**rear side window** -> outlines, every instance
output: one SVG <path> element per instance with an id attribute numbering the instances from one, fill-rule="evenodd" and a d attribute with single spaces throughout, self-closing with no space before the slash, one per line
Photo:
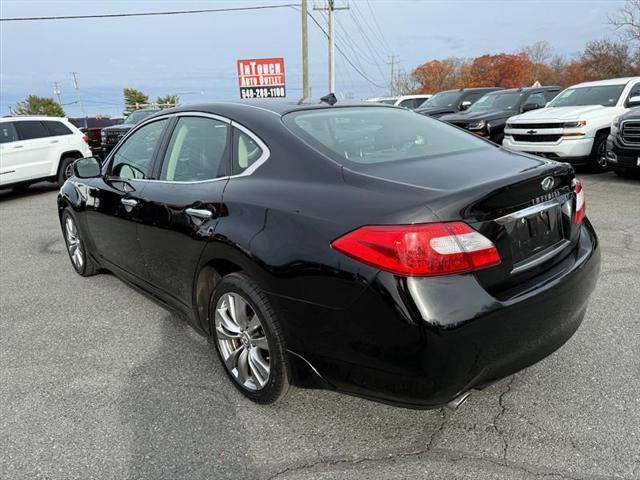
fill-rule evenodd
<path id="1" fill-rule="evenodd" d="M 62 123 L 58 121 L 44 121 L 45 124 L 51 136 L 69 135 L 73 133 L 67 126 Z"/>
<path id="2" fill-rule="evenodd" d="M 338 162 L 351 168 L 362 169 L 368 165 L 408 160 L 422 159 L 474 150 L 492 148 L 484 141 L 439 121 L 406 110 L 371 107 L 349 107 L 293 112 L 284 117 L 285 123 L 293 132 Z"/>
<path id="3" fill-rule="evenodd" d="M 227 148 L 228 124 L 214 119 L 201 117 L 182 117 L 178 121 L 172 134 L 170 142 L 165 155 L 159 179 L 161 180 L 194 182 L 214 179 L 226 175 L 226 169 L 228 162 Z"/>
<path id="4" fill-rule="evenodd" d="M 48 137 L 49 133 L 42 121 L 26 121 L 19 121 L 15 122 L 15 124 L 21 140 L 25 140 L 41 138 Z"/>
<path id="5" fill-rule="evenodd" d="M 241 174 L 254 164 L 257 160 L 261 158 L 263 154 L 263 150 L 253 138 L 238 129 L 234 129 L 234 156 L 232 164 L 232 174 L 234 175 Z"/>
<path id="6" fill-rule="evenodd" d="M 8 122 L 4 123 L 0 123 L 0 143 L 7 143 L 11 142 L 18 141 L 18 135 L 13 122 Z"/>

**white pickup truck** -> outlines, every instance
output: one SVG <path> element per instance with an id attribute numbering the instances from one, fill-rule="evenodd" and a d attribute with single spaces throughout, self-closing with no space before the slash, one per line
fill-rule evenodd
<path id="1" fill-rule="evenodd" d="M 631 77 L 583 83 L 568 88 L 562 92 L 544 108 L 512 117 L 507 121 L 503 146 L 510 149 L 534 154 L 576 165 L 588 164 L 600 170 L 607 169 L 606 144 L 612 121 L 633 107 L 640 105 L 640 77 Z"/>

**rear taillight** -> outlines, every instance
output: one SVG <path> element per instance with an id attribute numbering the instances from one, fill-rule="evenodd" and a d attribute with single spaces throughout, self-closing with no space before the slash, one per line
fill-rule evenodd
<path id="1" fill-rule="evenodd" d="M 82 137 L 85 143 L 89 144 L 89 139 L 88 135 L 84 134 L 83 135 Z"/>
<path id="2" fill-rule="evenodd" d="M 385 226 L 364 226 L 341 237 L 331 244 L 333 248 L 359 261 L 399 275 L 412 276 L 434 276 L 473 271 L 495 265 L 500 263 L 499 253 L 491 241 L 464 223 L 459 222 Z"/>
<path id="3" fill-rule="evenodd" d="M 576 201 L 575 216 L 574 220 L 575 224 L 580 224 L 584 218 L 586 214 L 586 210 L 585 195 L 584 190 L 580 181 L 578 179 L 573 181 L 575 196 L 576 194 Z"/>

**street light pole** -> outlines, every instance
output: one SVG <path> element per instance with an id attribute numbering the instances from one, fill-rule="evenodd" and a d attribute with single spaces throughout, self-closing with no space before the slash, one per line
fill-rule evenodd
<path id="1" fill-rule="evenodd" d="M 303 101 L 310 97 L 309 80 L 308 50 L 308 25 L 307 21 L 308 13 L 308 0 L 302 0 L 301 5 L 301 9 L 302 15 L 301 19 L 302 23 L 302 72 L 303 94 L 302 101 Z"/>
<path id="2" fill-rule="evenodd" d="M 336 7 L 334 0 L 328 0 L 327 6 L 323 7 L 314 7 L 314 10 L 324 11 L 328 11 L 328 60 L 329 82 L 329 93 L 335 93 L 335 51 L 334 28 L 334 12 L 337 10 L 347 10 L 351 7 L 347 6 L 341 7 Z"/>

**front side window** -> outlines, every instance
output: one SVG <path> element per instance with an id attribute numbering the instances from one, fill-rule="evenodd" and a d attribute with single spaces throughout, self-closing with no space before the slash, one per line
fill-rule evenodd
<path id="1" fill-rule="evenodd" d="M 245 133 L 235 128 L 234 135 L 234 158 L 232 164 L 232 174 L 235 175 L 242 173 L 254 164 L 258 159 L 262 157 L 263 151 L 262 149 L 255 140 Z"/>
<path id="2" fill-rule="evenodd" d="M 29 121 L 25 120 L 15 122 L 15 124 L 19 134 L 21 140 L 28 140 L 33 139 L 44 138 L 49 136 L 49 132 L 41 121 Z"/>
<path id="3" fill-rule="evenodd" d="M 57 121 L 44 121 L 45 124 L 51 136 L 56 136 L 69 135 L 73 132 L 66 126 L 62 123 Z"/>
<path id="4" fill-rule="evenodd" d="M 7 143 L 11 142 L 18 141 L 18 135 L 13 122 L 5 122 L 0 124 L 0 143 Z"/>
<path id="5" fill-rule="evenodd" d="M 442 122 L 406 110 L 369 107 L 350 107 L 327 110 L 315 110 L 290 113 L 284 117 L 285 124 L 297 135 L 325 153 L 339 163 L 354 169 L 365 170 L 367 165 L 409 160 L 422 159 L 426 161 L 433 157 L 475 150 L 493 148 L 486 142 Z"/>
<path id="6" fill-rule="evenodd" d="M 625 85 L 608 85 L 606 86 L 598 86 L 588 87 L 570 88 L 564 91 L 553 100 L 548 107 L 562 107 L 585 106 L 600 105 L 610 107 L 616 105 L 624 89 Z"/>
<path id="7" fill-rule="evenodd" d="M 458 91 L 454 92 L 442 92 L 435 95 L 420 106 L 426 108 L 435 107 L 450 107 L 458 103 L 462 93 Z"/>
<path id="8" fill-rule="evenodd" d="M 166 120 L 159 120 L 146 125 L 139 129 L 126 139 L 114 155 L 110 168 L 110 175 L 126 179 L 142 179 L 146 178 L 150 175 L 152 167 L 154 154 L 162 134 Z"/>
<path id="9" fill-rule="evenodd" d="M 629 99 L 633 97 L 635 97 L 640 96 L 640 83 L 636 83 L 632 88 L 629 95 Z"/>
<path id="10" fill-rule="evenodd" d="M 178 120 L 165 155 L 159 179 L 169 181 L 184 181 L 188 182 L 209 180 L 224 176 L 226 172 L 226 165 L 228 160 L 227 149 L 228 124 L 214 119 L 202 117 L 183 117 Z"/>
<path id="11" fill-rule="evenodd" d="M 539 107 L 543 107 L 545 106 L 547 102 L 544 93 L 537 93 L 530 95 L 526 101 L 525 100 L 525 104 L 535 104 L 539 106 Z"/>

